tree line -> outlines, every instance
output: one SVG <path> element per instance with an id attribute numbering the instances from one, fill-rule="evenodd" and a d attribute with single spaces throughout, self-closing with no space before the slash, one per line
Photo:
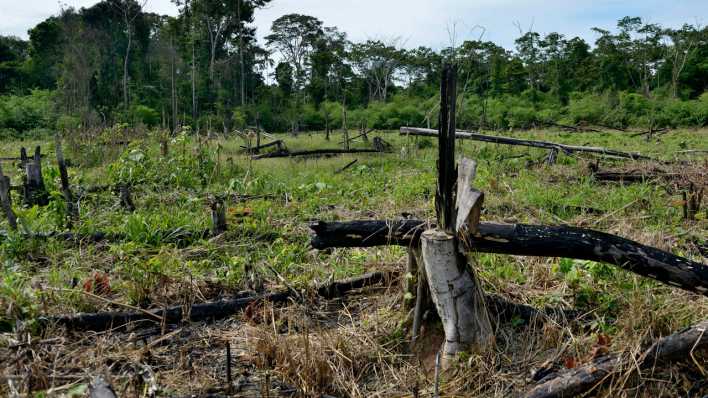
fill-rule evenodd
<path id="1" fill-rule="evenodd" d="M 180 12 L 174 17 L 146 12 L 137 0 L 104 0 L 88 8 L 67 8 L 30 29 L 28 40 L 0 35 L 0 135 L 21 135 L 30 131 L 111 126 L 116 123 L 141 124 L 175 130 L 188 126 L 198 130 L 229 131 L 255 125 L 270 131 L 329 130 L 342 127 L 397 128 L 402 124 L 435 126 L 436 122 L 440 69 L 444 60 L 458 64 L 460 80 L 458 126 L 465 128 L 526 128 L 551 123 L 584 123 L 618 127 L 705 126 L 708 120 L 708 28 L 687 24 L 678 29 L 666 28 L 635 17 L 623 17 L 613 29 L 592 28 L 597 37 L 592 45 L 581 38 L 519 30 L 514 49 L 506 49 L 490 41 L 470 40 L 439 50 L 426 47 L 404 48 L 399 39 L 350 42 L 346 33 L 309 15 L 287 14 L 274 21 L 264 43 L 256 41 L 254 11 L 272 0 L 175 0 Z"/>

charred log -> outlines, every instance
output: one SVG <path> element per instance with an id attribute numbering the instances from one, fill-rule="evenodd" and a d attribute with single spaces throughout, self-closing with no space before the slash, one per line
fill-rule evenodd
<path id="1" fill-rule="evenodd" d="M 303 157 L 329 157 L 343 154 L 362 153 L 380 153 L 381 151 L 374 149 L 322 149 L 318 150 L 291 151 L 285 150 L 276 151 L 260 155 L 253 156 L 253 160 L 271 158 Z"/>
<path id="2" fill-rule="evenodd" d="M 484 142 L 500 144 L 532 147 L 541 148 L 550 150 L 555 149 L 563 152 L 567 154 L 578 153 L 590 153 L 623 158 L 649 160 L 655 159 L 636 153 L 623 152 L 600 147 L 574 146 L 550 142 L 519 139 L 501 136 L 492 136 L 458 130 L 456 133 L 456 139 L 467 139 Z M 409 135 L 437 137 L 438 133 L 434 130 L 421 128 L 400 127 L 400 135 Z"/>
<path id="3" fill-rule="evenodd" d="M 617 236 L 601 232 L 576 227 L 486 223 L 479 224 L 477 233 L 469 236 L 471 246 L 476 251 L 481 252 L 527 256 L 560 257 L 604 262 L 675 287 L 708 296 L 708 266 L 682 257 Z M 312 239 L 312 247 L 319 249 L 338 247 L 368 247 L 386 245 L 396 245 L 409 246 L 416 244 L 426 226 L 425 222 L 418 220 L 404 220 L 400 221 L 356 221 L 344 223 L 317 222 L 311 225 L 315 235 Z"/>

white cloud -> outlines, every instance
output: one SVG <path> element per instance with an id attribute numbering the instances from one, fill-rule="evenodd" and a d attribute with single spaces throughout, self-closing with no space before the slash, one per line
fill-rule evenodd
<path id="1" fill-rule="evenodd" d="M 322 20 L 326 26 L 335 26 L 348 33 L 350 39 L 357 41 L 373 38 L 386 39 L 401 38 L 409 48 L 421 45 L 439 48 L 450 44 L 449 28 L 455 27 L 457 41 L 478 37 L 481 31 L 475 26 L 483 26 L 486 30 L 483 38 L 512 49 L 518 32 L 513 22 L 518 21 L 525 30 L 533 23 L 533 28 L 541 33 L 556 31 L 570 37 L 578 35 L 591 42 L 595 39 L 590 27 L 613 28 L 619 18 L 628 15 L 641 17 L 648 21 L 666 26 L 679 26 L 685 22 L 706 24 L 708 16 L 708 0 L 674 0 L 670 4 L 654 0 L 417 0 L 274 0 L 265 8 L 256 12 L 256 24 L 260 39 L 268 34 L 272 21 L 288 12 L 312 15 Z M 26 31 L 47 17 L 59 12 L 60 6 L 56 0 L 0 0 L 0 33 L 26 37 Z M 169 0 L 149 0 L 146 9 L 153 12 L 176 15 L 176 6 Z M 97 0 L 62 0 L 66 4 L 77 8 L 94 4 Z"/>

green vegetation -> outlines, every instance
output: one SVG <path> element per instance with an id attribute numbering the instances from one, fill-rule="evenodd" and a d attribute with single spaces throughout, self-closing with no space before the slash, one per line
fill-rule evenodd
<path id="1" fill-rule="evenodd" d="M 443 60 L 459 64 L 460 88 L 459 127 L 469 129 L 521 129 L 544 126 L 550 123 L 599 125 L 611 128 L 702 127 L 708 123 L 708 63 L 708 28 L 686 24 L 677 30 L 629 17 L 621 18 L 614 30 L 591 28 L 599 35 L 592 46 L 579 37 L 568 38 L 556 31 L 543 36 L 530 30 L 517 39 L 513 51 L 485 41 L 468 40 L 453 48 L 402 48 L 398 41 L 350 42 L 344 32 L 308 15 L 286 14 L 274 22 L 264 44 L 256 42 L 253 21 L 254 10 L 267 5 L 271 0 L 244 0 L 236 2 L 191 1 L 182 3 L 177 17 L 160 16 L 144 12 L 135 0 L 104 0 L 89 8 L 68 8 L 30 29 L 28 42 L 12 37 L 0 37 L 0 136 L 9 137 L 55 129 L 102 128 L 119 123 L 169 128 L 174 135 L 185 125 L 195 130 L 228 131 L 256 125 L 271 131 L 325 130 L 342 127 L 345 115 L 347 126 L 394 130 L 404 124 L 435 126 L 440 67 Z"/>
<path id="2" fill-rule="evenodd" d="M 405 211 L 425 220 L 433 217 L 436 148 L 430 139 L 403 138 L 392 132 L 381 135 L 397 148 L 406 148 L 399 154 L 364 154 L 352 168 L 335 175 L 334 170 L 354 159 L 350 156 L 305 160 L 271 159 L 252 161 L 239 155 L 241 139 L 223 138 L 208 140 L 184 133 L 172 139 L 168 156 L 160 155 L 161 132 L 138 134 L 121 153 L 110 147 L 98 147 L 95 164 L 69 169 L 72 185 L 132 183 L 137 210 L 131 214 L 117 207 L 117 198 L 109 191 L 87 194 L 80 198 L 80 219 L 73 230 L 84 233 L 99 231 L 122 234 L 122 240 L 95 244 L 68 242 L 52 239 L 27 239 L 11 231 L 0 242 L 0 328 L 10 331 L 17 320 L 30 320 L 38 316 L 79 311 L 120 310 L 126 305 L 152 308 L 217 299 L 247 289 L 276 289 L 284 284 L 299 289 L 332 278 L 340 278 L 382 269 L 402 269 L 406 256 L 404 248 L 340 249 L 322 253 L 310 250 L 307 222 L 311 220 L 393 219 Z M 598 183 L 588 176 L 587 168 L 592 159 L 561 155 L 557 166 L 543 166 L 545 151 L 461 141 L 460 154 L 480 161 L 476 185 L 486 193 L 484 220 L 546 224 L 565 223 L 611 232 L 700 261 L 699 245 L 705 246 L 707 219 L 702 211 L 694 222 L 683 221 L 680 196 L 650 182 L 627 185 Z M 708 316 L 705 300 L 603 264 L 565 259 L 521 258 L 490 254 L 477 255 L 477 265 L 486 291 L 538 306 L 572 307 L 592 314 L 584 329 L 558 328 L 547 339 L 573 332 L 570 354 L 582 359 L 597 334 L 610 335 L 616 350 L 641 343 L 644 333 L 666 334 Z M 367 353 L 371 349 L 399 350 L 406 337 L 398 323 L 406 314 L 385 304 L 372 315 L 357 315 L 357 333 L 370 333 L 378 342 L 347 348 L 351 358 L 359 358 L 359 369 L 349 362 L 339 363 L 340 369 L 369 375 L 357 385 L 368 391 L 382 391 L 372 369 L 409 369 L 401 360 Z M 662 137 L 660 143 L 618 132 L 572 134 L 542 130 L 518 133 L 514 136 L 576 144 L 592 143 L 613 148 L 630 148 L 665 159 L 686 147 L 705 147 L 706 131 L 675 131 Z M 62 231 L 66 213 L 53 160 L 53 143 L 45 143 L 44 176 L 51 194 L 50 206 L 16 209 L 22 232 Z M 229 231 L 213 240 L 187 234 L 210 228 L 206 196 L 210 194 L 255 196 L 246 202 L 227 199 Z M 283 138 L 291 150 L 332 146 L 321 132 Z M 162 388 L 185 391 L 186 386 L 177 379 L 170 381 L 173 363 L 159 373 Z M 0 156 L 14 156 L 18 147 L 39 142 L 2 141 Z M 278 345 L 278 338 L 268 320 L 261 333 Z M 99 135 L 108 142 L 122 131 L 113 129 Z M 505 356 L 518 354 L 511 345 L 499 345 Z M 10 166 L 4 169 L 17 182 L 19 173 Z M 340 339 L 352 331 L 328 330 Z M 344 391 L 327 383 L 320 391 Z M 107 348 L 120 357 L 122 344 Z M 71 162 L 82 153 L 69 147 Z M 606 167 L 623 165 L 624 161 L 606 161 Z M 325 350 L 317 354 L 322 361 L 331 354 Z M 549 340 L 541 337 L 538 344 L 558 344 Z M 208 387 L 212 380 L 207 377 L 198 381 Z M 524 328 L 523 322 L 516 321 L 509 327 Z M 0 220 L 0 229 L 8 229 L 5 219 Z M 402 293 L 393 286 L 397 302 Z M 533 329 L 511 335 L 534 334 Z M 260 355 L 271 351 L 259 346 Z M 341 140 L 339 131 L 330 140 Z M 622 167 L 645 167 L 638 163 Z M 200 328 L 222 328 L 219 324 Z"/>

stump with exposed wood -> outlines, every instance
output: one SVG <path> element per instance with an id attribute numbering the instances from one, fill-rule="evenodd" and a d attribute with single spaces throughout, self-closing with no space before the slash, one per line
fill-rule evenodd
<path id="1" fill-rule="evenodd" d="M 456 356 L 464 352 L 483 353 L 491 349 L 494 342 L 494 335 L 480 284 L 464 253 L 468 250 L 461 238 L 465 232 L 476 230 L 483 195 L 471 187 L 477 164 L 464 158 L 461 163 L 459 176 L 455 168 L 455 130 L 456 68 L 447 64 L 444 68 L 441 89 L 441 101 L 439 142 L 438 177 L 436 201 L 437 227 L 424 232 L 421 237 L 421 251 L 426 280 L 418 277 L 418 284 L 427 283 L 429 292 L 443 326 L 445 339 L 442 349 L 443 366 L 447 367 Z"/>

